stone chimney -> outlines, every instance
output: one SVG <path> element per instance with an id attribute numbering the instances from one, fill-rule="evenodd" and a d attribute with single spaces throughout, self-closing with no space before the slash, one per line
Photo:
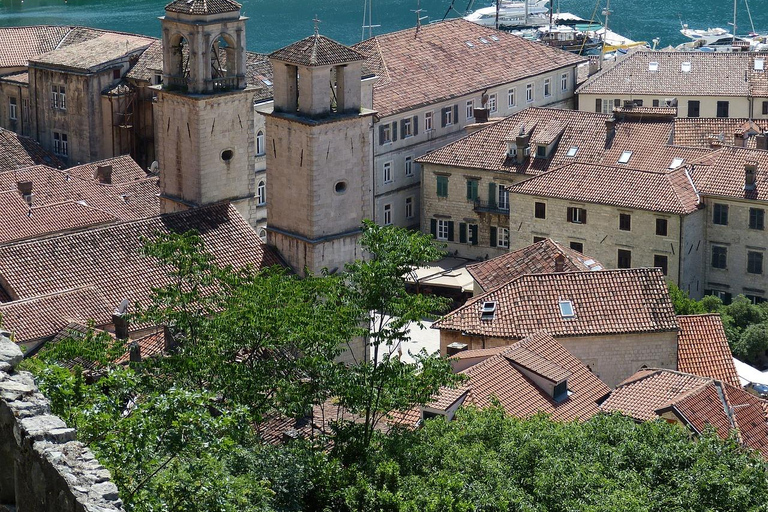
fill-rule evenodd
<path id="1" fill-rule="evenodd" d="M 760 134 L 757 134 L 755 137 L 756 149 L 761 150 L 768 150 L 768 136 L 764 133 Z"/>
<path id="2" fill-rule="evenodd" d="M 461 352 L 468 350 L 468 345 L 463 343 L 457 342 L 453 342 L 446 347 L 446 353 L 448 357 L 453 356 Z"/>
<path id="3" fill-rule="evenodd" d="M 563 254 L 559 254 L 555 257 L 554 264 L 554 272 L 557 273 L 561 273 L 565 271 L 565 258 Z"/>
<path id="4" fill-rule="evenodd" d="M 489 116 L 489 112 L 488 108 L 482 107 L 484 108 L 475 108 L 473 112 L 474 112 L 475 122 L 478 123 L 483 123 L 488 122 Z"/>
<path id="5" fill-rule="evenodd" d="M 141 351 L 139 343 L 135 341 L 130 344 L 129 349 L 129 358 L 130 362 L 139 363 L 142 361 Z"/>
<path id="6" fill-rule="evenodd" d="M 27 202 L 28 205 L 32 206 L 33 188 L 33 181 L 25 181 L 23 182 L 17 182 L 17 186 L 18 192 L 22 195 L 23 199 Z"/>
<path id="7" fill-rule="evenodd" d="M 606 129 L 606 145 L 610 144 L 610 143 L 615 135 L 616 127 L 616 121 L 615 117 L 611 116 L 610 118 L 606 119 L 605 123 Z"/>
<path id="8" fill-rule="evenodd" d="M 740 132 L 736 132 L 734 135 L 734 146 L 737 147 L 745 147 L 746 145 L 746 141 L 749 137 L 748 133 Z"/>
<path id="9" fill-rule="evenodd" d="M 112 315 L 112 322 L 115 328 L 115 334 L 117 338 L 123 340 L 128 338 L 129 325 L 127 317 L 127 311 L 129 302 L 127 299 L 123 299 L 118 307 L 114 311 Z"/>
<path id="10" fill-rule="evenodd" d="M 751 190 L 755 190 L 756 185 L 757 162 L 747 162 L 745 165 L 745 183 L 744 190 L 750 191 Z"/>
<path id="11" fill-rule="evenodd" d="M 112 165 L 98 165 L 95 172 L 95 177 L 100 183 L 105 184 L 112 184 L 112 172 L 113 170 Z"/>
<path id="12" fill-rule="evenodd" d="M 531 134 L 530 132 L 526 133 L 525 125 L 521 125 L 520 128 L 519 133 L 516 138 L 516 155 L 517 163 L 523 163 L 530 155 L 530 142 Z"/>

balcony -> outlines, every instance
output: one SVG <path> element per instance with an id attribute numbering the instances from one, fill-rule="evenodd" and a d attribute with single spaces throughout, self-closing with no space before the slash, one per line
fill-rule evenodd
<path id="1" fill-rule="evenodd" d="M 476 212 L 491 213 L 496 214 L 509 215 L 509 205 L 500 205 L 495 201 L 488 201 L 484 200 L 476 199 L 474 203 L 474 211 Z"/>
<path id="2" fill-rule="evenodd" d="M 223 91 L 230 90 L 238 88 L 238 76 L 229 76 L 227 77 L 219 77 L 210 79 L 205 81 L 210 85 L 209 87 L 214 91 Z"/>

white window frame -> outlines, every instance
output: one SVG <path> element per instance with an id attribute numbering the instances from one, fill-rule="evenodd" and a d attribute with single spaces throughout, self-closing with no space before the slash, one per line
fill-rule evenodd
<path id="1" fill-rule="evenodd" d="M 18 118 L 18 106 L 17 101 L 18 101 L 16 97 L 11 96 L 9 99 L 9 119 L 15 122 Z"/>
<path id="2" fill-rule="evenodd" d="M 266 204 L 266 184 L 264 180 L 260 180 L 257 186 L 257 206 L 262 206 Z"/>
<path id="3" fill-rule="evenodd" d="M 266 151 L 265 146 L 265 135 L 263 130 L 258 130 L 256 137 L 256 156 L 264 156 Z"/>
<path id="4" fill-rule="evenodd" d="M 489 95 L 488 103 L 489 107 L 489 112 L 493 113 L 497 112 L 498 108 L 497 94 L 495 93 Z"/>
<path id="5" fill-rule="evenodd" d="M 54 131 L 53 134 L 53 152 L 58 155 L 63 156 L 68 156 L 68 137 L 66 133 Z"/>
<path id="6" fill-rule="evenodd" d="M 544 81 L 543 88 L 544 97 L 550 97 L 551 95 L 551 79 L 547 77 Z"/>
<path id="7" fill-rule="evenodd" d="M 473 99 L 466 101 L 466 117 L 468 120 L 474 118 L 474 99 Z"/>
<path id="8" fill-rule="evenodd" d="M 497 207 L 501 210 L 509 210 L 509 195 L 508 191 L 505 186 L 500 184 L 497 188 Z"/>
<path id="9" fill-rule="evenodd" d="M 59 108 L 59 101 L 58 86 L 56 85 L 52 85 L 51 88 L 51 108 L 55 109 Z"/>
<path id="10" fill-rule="evenodd" d="M 446 241 L 448 240 L 448 231 L 449 221 L 442 219 L 437 219 L 436 236 L 437 240 Z"/>
<path id="11" fill-rule="evenodd" d="M 535 97 L 534 92 L 534 88 L 532 83 L 530 83 L 526 85 L 526 100 L 528 103 L 532 103 L 534 101 Z"/>
<path id="12" fill-rule="evenodd" d="M 393 179 L 392 178 L 392 162 L 390 161 L 384 163 L 382 172 L 383 176 L 383 183 L 385 184 L 392 183 Z"/>
<path id="13" fill-rule="evenodd" d="M 516 106 L 516 88 L 513 88 L 508 90 L 508 107 L 511 108 Z"/>
<path id="14" fill-rule="evenodd" d="M 454 113 L 453 107 L 447 107 L 444 109 L 445 115 L 445 126 L 452 126 L 454 123 L 453 115 Z"/>
<path id="15" fill-rule="evenodd" d="M 392 225 L 392 204 L 390 203 L 385 203 L 383 209 L 383 223 L 385 226 L 388 225 Z"/>
<path id="16" fill-rule="evenodd" d="M 504 227 L 497 227 L 497 247 L 504 248 L 509 248 L 509 229 Z"/>
<path id="17" fill-rule="evenodd" d="M 405 198 L 405 215 L 406 219 L 410 219 L 414 218 L 414 196 L 410 196 Z"/>
<path id="18" fill-rule="evenodd" d="M 413 175 L 413 159 L 411 156 L 407 156 L 404 160 L 404 164 L 405 174 L 406 177 L 412 177 Z"/>
<path id="19" fill-rule="evenodd" d="M 379 144 L 385 144 L 392 143 L 392 127 L 390 123 L 386 123 L 382 125 L 381 135 L 382 133 L 382 139 Z"/>
<path id="20" fill-rule="evenodd" d="M 425 132 L 428 132 L 433 130 L 433 112 L 429 111 L 431 112 L 425 112 L 424 121 L 424 128 Z"/>
<path id="21" fill-rule="evenodd" d="M 609 114 L 613 113 L 614 103 L 612 99 L 602 99 L 602 113 L 605 114 Z"/>
<path id="22" fill-rule="evenodd" d="M 407 118 L 404 118 L 401 124 L 402 130 L 402 138 L 413 137 L 413 119 L 410 117 Z"/>
<path id="23" fill-rule="evenodd" d="M 568 74 L 566 73 L 562 73 L 561 76 L 561 91 L 567 91 L 568 89 Z"/>

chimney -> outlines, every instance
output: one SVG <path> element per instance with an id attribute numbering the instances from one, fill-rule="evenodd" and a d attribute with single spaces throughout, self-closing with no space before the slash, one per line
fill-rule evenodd
<path id="1" fill-rule="evenodd" d="M 130 362 L 140 363 L 142 361 L 141 350 L 138 342 L 135 341 L 130 344 L 129 349 L 129 358 Z"/>
<path id="2" fill-rule="evenodd" d="M 27 202 L 28 205 L 32 206 L 33 188 L 33 181 L 25 181 L 23 182 L 17 182 L 17 186 L 18 192 L 22 195 L 23 199 Z"/>
<path id="3" fill-rule="evenodd" d="M 523 163 L 526 158 L 530 156 L 530 144 L 531 133 L 526 133 L 525 125 L 521 125 L 520 128 L 519 133 L 516 138 L 516 155 L 517 163 Z"/>
<path id="4" fill-rule="evenodd" d="M 605 123 L 606 129 L 606 144 L 609 144 L 615 134 L 616 125 L 616 121 L 615 117 L 611 116 L 610 118 L 606 119 Z"/>
<path id="5" fill-rule="evenodd" d="M 484 108 L 475 108 L 473 112 L 474 112 L 475 122 L 478 123 L 483 123 L 488 122 L 489 116 L 489 112 L 488 108 L 482 107 Z"/>
<path id="6" fill-rule="evenodd" d="M 453 356 L 461 352 L 468 350 L 468 345 L 463 343 L 453 342 L 446 347 L 446 353 L 448 357 Z"/>
<path id="7" fill-rule="evenodd" d="M 766 134 L 762 133 L 763 134 L 757 134 L 755 137 L 756 149 L 761 150 L 768 150 L 768 137 Z"/>
<path id="8" fill-rule="evenodd" d="M 115 334 L 117 338 L 123 340 L 128 338 L 128 321 L 126 315 L 115 312 L 112 316 L 112 322 L 115 328 Z"/>
<path id="9" fill-rule="evenodd" d="M 96 167 L 95 177 L 98 181 L 103 184 L 112 184 L 112 165 L 100 165 Z"/>
<path id="10" fill-rule="evenodd" d="M 756 182 L 757 162 L 747 162 L 745 165 L 745 183 L 744 190 L 750 191 L 751 190 L 755 190 L 756 186 Z"/>
<path id="11" fill-rule="evenodd" d="M 746 145 L 746 141 L 748 137 L 748 133 L 738 132 L 734 134 L 734 146 L 737 147 L 745 147 Z"/>
<path id="12" fill-rule="evenodd" d="M 168 325 L 163 325 L 164 345 L 164 352 L 169 352 L 175 349 L 177 343 L 173 333 L 171 329 Z"/>
<path id="13" fill-rule="evenodd" d="M 565 258 L 563 254 L 559 254 L 555 257 L 554 264 L 555 262 L 554 268 L 554 272 L 559 273 L 561 273 L 565 271 Z"/>

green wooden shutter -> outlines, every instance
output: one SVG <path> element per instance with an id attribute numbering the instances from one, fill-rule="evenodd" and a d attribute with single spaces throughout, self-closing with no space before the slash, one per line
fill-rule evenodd
<path id="1" fill-rule="evenodd" d="M 474 225 L 470 225 L 470 241 L 472 245 L 478 245 L 478 225 L 476 224 L 472 224 Z"/>
<path id="2" fill-rule="evenodd" d="M 581 220 L 582 224 L 586 224 L 587 222 L 587 213 L 586 209 L 582 209 L 581 214 L 582 212 Z"/>
<path id="3" fill-rule="evenodd" d="M 449 220 L 448 225 L 448 241 L 454 242 L 454 222 Z"/>
<path id="4" fill-rule="evenodd" d="M 467 241 L 467 224 L 465 223 L 459 223 L 459 242 L 462 243 L 466 243 Z"/>
<path id="5" fill-rule="evenodd" d="M 497 189 L 497 185 L 494 183 L 489 183 L 489 194 L 488 199 L 489 207 L 491 207 L 492 208 L 496 206 Z"/>
<path id="6" fill-rule="evenodd" d="M 444 127 L 446 126 L 447 120 L 447 111 L 444 107 L 442 110 L 441 108 L 441 126 Z"/>
<path id="7" fill-rule="evenodd" d="M 398 124 L 396 120 L 394 123 L 393 121 L 391 125 L 392 137 L 392 142 L 397 141 L 398 137 Z"/>
<path id="8" fill-rule="evenodd" d="M 568 222 L 572 222 L 573 218 L 573 207 L 568 207 L 567 210 L 567 220 Z"/>
<path id="9" fill-rule="evenodd" d="M 490 227 L 490 246 L 492 247 L 496 247 L 497 245 L 497 227 Z"/>
<path id="10" fill-rule="evenodd" d="M 432 236 L 436 238 L 437 234 L 437 220 L 435 219 L 430 219 L 430 228 Z"/>
<path id="11" fill-rule="evenodd" d="M 598 97 L 595 101 L 595 112 L 600 113 L 602 112 L 602 100 L 599 98 Z"/>
<path id="12" fill-rule="evenodd" d="M 466 196 L 467 200 L 472 200 L 472 180 L 467 180 L 466 183 Z"/>
<path id="13" fill-rule="evenodd" d="M 379 145 L 383 145 L 385 143 L 384 136 L 384 125 L 380 125 L 379 128 Z"/>
<path id="14" fill-rule="evenodd" d="M 414 115 L 412 123 L 413 123 L 412 130 L 414 136 L 418 135 L 419 129 L 419 115 Z"/>
<path id="15" fill-rule="evenodd" d="M 405 131 L 406 133 L 405 127 L 405 123 L 406 119 L 402 119 L 400 123 L 400 133 L 401 133 L 404 138 L 405 136 Z"/>
<path id="16" fill-rule="evenodd" d="M 458 124 L 458 104 L 455 104 L 453 108 L 453 124 Z"/>

